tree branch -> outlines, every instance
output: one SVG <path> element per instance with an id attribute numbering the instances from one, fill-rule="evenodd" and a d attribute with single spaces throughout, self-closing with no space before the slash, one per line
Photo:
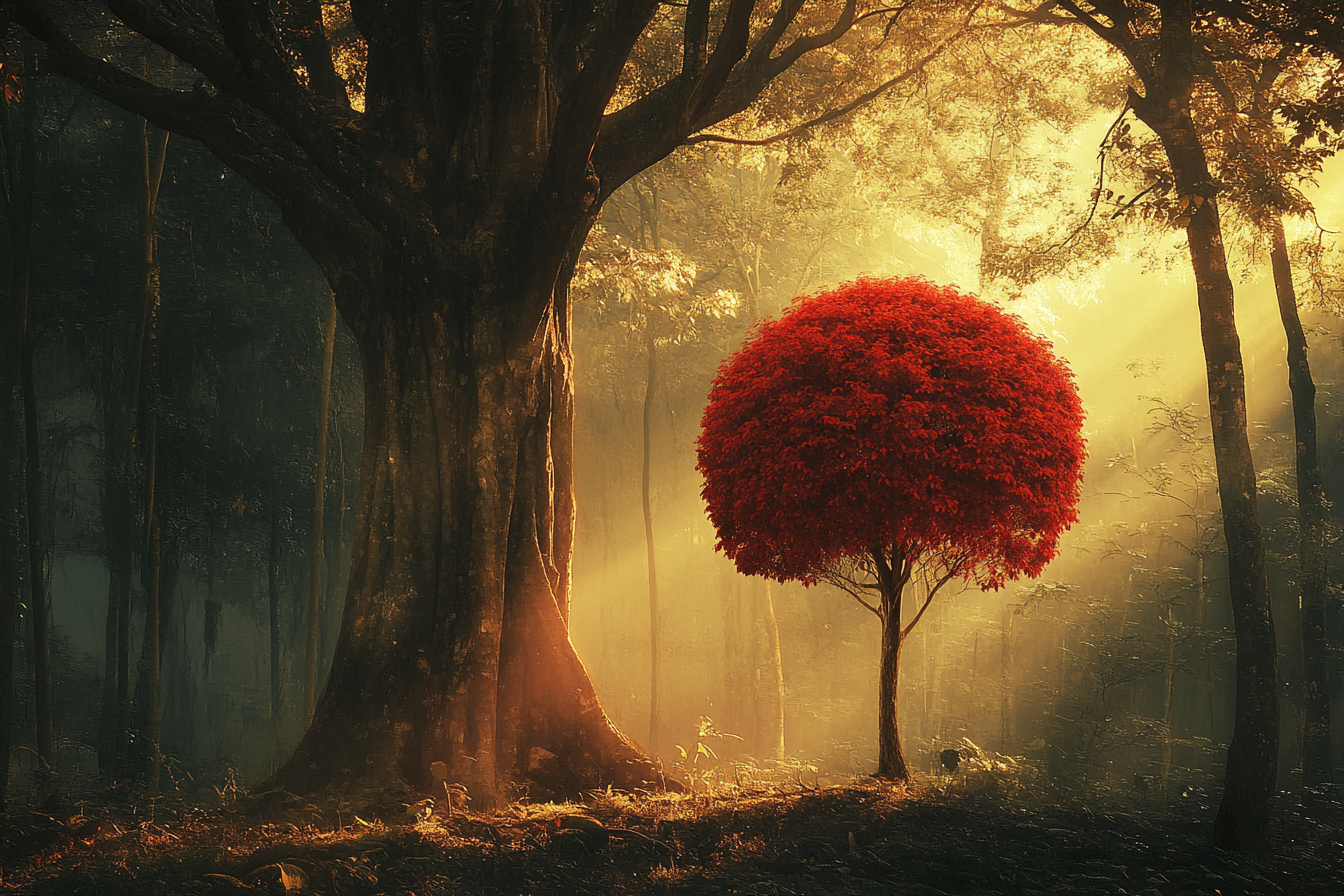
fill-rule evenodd
<path id="1" fill-rule="evenodd" d="M 169 52 L 193 68 L 219 88 L 246 97 L 255 92 L 248 83 L 240 62 L 224 43 L 222 36 L 193 9 L 181 4 L 174 4 L 177 14 L 172 18 L 161 14 L 145 0 L 106 0 L 107 8 L 128 27 Z"/>
<path id="2" fill-rule="evenodd" d="M 920 609 L 912 620 L 901 632 L 900 637 L 902 641 L 907 637 L 920 620 L 938 592 L 947 582 L 957 575 L 963 563 L 958 562 L 930 589 Z"/>
<path id="3" fill-rule="evenodd" d="M 854 599 L 880 619 L 882 618 L 882 612 L 871 604 L 861 596 L 853 592 L 848 592 Z"/>
<path id="4" fill-rule="evenodd" d="M 814 128 L 837 120 L 866 105 L 897 86 L 922 73 L 929 63 L 944 51 L 953 38 L 949 38 L 919 60 L 916 65 L 838 108 L 830 110 L 810 120 L 787 130 L 765 138 L 749 139 L 716 134 L 696 134 L 687 138 L 682 145 L 691 145 L 704 142 L 717 142 L 735 145 L 754 146 L 765 146 L 805 135 Z"/>
<path id="5" fill-rule="evenodd" d="M 281 43 L 269 0 L 211 0 L 225 41 L 254 80 L 265 85 L 264 89 L 272 93 L 281 92 L 292 97 L 300 88 L 295 71 Z"/>

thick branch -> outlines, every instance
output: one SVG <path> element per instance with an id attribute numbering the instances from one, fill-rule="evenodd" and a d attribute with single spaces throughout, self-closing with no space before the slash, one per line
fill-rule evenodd
<path id="1" fill-rule="evenodd" d="M 126 25 L 198 71 L 217 87 L 244 97 L 256 94 L 247 81 L 239 61 L 230 51 L 219 34 L 197 12 L 179 4 L 173 19 L 160 13 L 146 0 L 106 0 L 107 8 Z"/>
<path id="2" fill-rule="evenodd" d="M 725 41 L 732 37 L 726 25 L 703 79 L 687 94 L 687 85 L 680 74 L 605 118 L 591 159 L 601 179 L 601 198 L 605 199 L 631 177 L 670 154 L 693 132 L 713 125 L 749 106 L 771 82 L 804 54 L 840 39 L 853 26 L 853 3 L 847 3 L 835 24 L 824 32 L 800 38 L 778 56 L 769 55 L 802 8 L 796 0 L 784 0 L 755 46 L 735 58 L 735 64 L 712 94 L 712 103 L 699 102 L 711 95 L 707 88 L 714 80 L 714 58 L 732 59 L 736 46 Z"/>
<path id="3" fill-rule="evenodd" d="M 308 86 L 316 93 L 345 107 L 349 106 L 349 99 L 344 82 L 336 72 L 322 17 L 322 0 L 297 0 L 292 16 L 298 16 L 298 27 L 288 29 L 308 75 Z"/>
<path id="4" fill-rule="evenodd" d="M 296 74 L 281 43 L 270 5 L 269 0 L 213 0 L 214 9 L 226 42 L 255 80 L 265 84 L 271 92 L 281 91 L 290 96 L 299 89 Z"/>

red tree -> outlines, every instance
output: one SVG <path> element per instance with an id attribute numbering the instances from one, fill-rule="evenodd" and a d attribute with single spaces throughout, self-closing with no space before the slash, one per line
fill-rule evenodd
<path id="1" fill-rule="evenodd" d="M 1081 405 L 1068 368 L 1021 321 L 988 304 L 920 279 L 863 280 L 799 301 L 781 320 L 765 323 L 718 372 L 704 416 L 698 451 L 708 511 L 723 550 L 743 572 L 809 584 L 825 580 L 845 589 L 882 620 L 878 776 L 901 780 L 909 778 L 897 728 L 897 683 L 901 646 L 941 586 L 956 577 L 991 589 L 1023 574 L 1038 575 L 1056 552 L 1059 535 L 1075 520 L 1084 451 Z M 916 576 L 925 583 L 923 601 L 912 619 L 902 627 L 902 594 Z"/>

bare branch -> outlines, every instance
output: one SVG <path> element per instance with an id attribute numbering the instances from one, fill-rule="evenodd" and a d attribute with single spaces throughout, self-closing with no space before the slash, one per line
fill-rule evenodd
<path id="1" fill-rule="evenodd" d="M 957 561 L 950 567 L 946 573 L 928 592 L 922 606 L 910 623 L 901 631 L 900 637 L 903 641 L 919 622 L 938 592 L 946 583 L 959 574 L 960 570 L 964 567 L 964 561 Z"/>
<path id="2" fill-rule="evenodd" d="M 880 619 L 884 618 L 882 612 L 871 604 L 861 596 L 852 592 L 849 592 L 854 599 Z"/>

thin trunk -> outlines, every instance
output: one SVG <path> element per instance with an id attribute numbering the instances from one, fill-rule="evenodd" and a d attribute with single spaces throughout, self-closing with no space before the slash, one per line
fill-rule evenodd
<path id="1" fill-rule="evenodd" d="M 314 515 L 310 553 L 310 574 L 307 616 L 307 634 L 304 676 L 304 721 L 310 723 L 315 704 L 319 622 L 321 603 L 324 539 L 323 526 L 325 503 L 326 461 L 326 443 L 331 379 L 337 317 L 334 296 L 328 308 L 324 342 L 324 349 L 315 444 L 316 467 L 314 497 Z"/>
<path id="2" fill-rule="evenodd" d="M 13 649 L 21 587 L 20 569 L 22 546 L 15 514 L 5 514 L 0 520 L 0 814 L 4 814 L 8 791 L 10 748 L 10 733 L 13 726 Z M 18 457 L 16 416 L 13 412 L 13 362 L 15 353 L 12 341 L 6 338 L 0 348 L 0 507 L 17 507 L 18 491 L 15 481 Z"/>
<path id="3" fill-rule="evenodd" d="M 784 758 L 784 690 L 780 638 L 771 585 L 768 579 L 758 577 L 753 579 L 754 598 L 753 615 L 764 632 L 764 654 L 756 668 L 756 749 L 762 758 L 779 760 Z"/>
<path id="4" fill-rule="evenodd" d="M 269 678 L 270 692 L 270 715 L 273 727 L 277 725 L 280 710 L 281 694 L 280 567 L 281 539 L 277 512 L 273 507 L 271 513 L 269 548 L 267 569 L 270 672 Z"/>
<path id="5" fill-rule="evenodd" d="M 650 625 L 650 671 L 651 691 L 648 748 L 651 755 L 658 756 L 661 723 L 660 708 L 660 615 L 651 501 L 651 424 L 653 401 L 657 385 L 657 352 L 651 325 L 645 324 L 647 367 L 642 426 L 643 436 L 643 464 L 641 492 L 647 554 Z"/>
<path id="6" fill-rule="evenodd" d="M 766 758 L 781 759 L 784 755 L 785 692 L 779 629 L 772 592 L 768 580 L 753 581 L 753 599 L 751 603 L 754 650 L 764 634 L 764 655 L 754 657 L 753 680 L 755 751 Z M 748 297 L 749 326 L 760 319 L 760 247 L 756 246 L 754 264 L 750 265 L 740 251 L 734 250 L 737 266 Z"/>
<path id="7" fill-rule="evenodd" d="M 1169 64 L 1185 84 L 1166 84 L 1170 103 L 1148 96 L 1135 104 L 1140 118 L 1160 137 L 1173 170 L 1177 189 L 1188 204 L 1186 230 L 1197 289 L 1209 392 L 1211 428 L 1228 555 L 1229 587 L 1237 645 L 1236 718 L 1228 754 L 1224 793 L 1215 828 L 1216 843 L 1223 848 L 1247 848 L 1263 843 L 1268 824 L 1270 799 L 1276 788 L 1279 741 L 1279 706 L 1277 682 L 1277 654 L 1258 507 L 1254 464 L 1248 439 L 1244 370 L 1234 311 L 1233 286 L 1229 276 L 1213 183 L 1190 111 L 1189 92 L 1193 69 L 1179 67 L 1191 51 L 1189 9 L 1184 18 L 1172 12 L 1163 16 L 1164 44 L 1173 56 Z"/>
<path id="8" fill-rule="evenodd" d="M 23 544 L 18 513 L 7 512 L 0 516 L 0 815 L 4 815 L 8 793 L 11 732 L 14 726 L 14 660 L 13 653 L 22 588 L 21 572 Z M 0 508 L 19 508 L 19 490 L 16 479 L 20 461 L 18 415 L 15 411 L 14 392 L 19 383 L 19 328 L 7 326 L 0 338 Z M 3 121 L 8 179 L 6 197 L 11 219 L 16 199 L 12 186 L 18 167 L 10 134 L 8 116 L 0 103 L 0 114 L 5 116 Z M 0 319 L 11 319 L 12 308 L 0 305 Z M 16 293 L 10 289 L 10 300 Z M 11 222 L 11 234 L 15 233 Z"/>
<path id="9" fill-rule="evenodd" d="M 1010 655 L 1011 611 L 1006 601 L 1001 605 L 1000 676 L 1000 752 L 1006 755 L 1009 751 L 1008 744 L 1010 736 Z"/>
<path id="10" fill-rule="evenodd" d="M 1164 733 L 1161 752 L 1161 777 L 1165 794 L 1169 780 L 1172 760 L 1172 725 L 1173 719 L 1172 710 L 1173 683 L 1175 667 L 1175 629 L 1174 606 L 1169 605 L 1165 622 L 1167 646 L 1163 669 L 1163 709 Z"/>
<path id="11" fill-rule="evenodd" d="M 145 678 L 144 701 L 148 789 L 151 794 L 156 793 L 161 769 L 160 737 L 163 713 L 162 686 L 162 614 L 161 609 L 162 559 L 161 535 L 157 515 L 153 513 L 152 496 L 146 507 L 151 514 L 146 549 L 146 606 L 143 674 Z M 157 446 L 154 432 L 152 428 L 148 446 L 149 458 L 146 475 L 151 483 L 155 476 Z"/>
<path id="12" fill-rule="evenodd" d="M 102 520 L 105 544 L 105 563 L 109 574 L 104 636 L 105 659 L 99 742 L 98 746 L 100 774 L 109 783 L 120 773 L 119 757 L 125 721 L 121 708 L 127 686 L 126 673 L 129 657 L 129 645 L 124 643 L 122 619 L 129 623 L 128 612 L 132 574 L 132 551 L 127 514 L 130 504 L 130 494 L 123 476 L 129 466 L 124 416 L 128 412 L 117 389 L 112 341 L 109 337 L 104 343 L 103 396 L 103 469 L 100 483 Z"/>
<path id="13" fill-rule="evenodd" d="M 1326 598 L 1328 587 L 1325 550 L 1326 516 L 1322 475 L 1318 458 L 1317 420 L 1315 407 L 1316 389 L 1309 364 L 1307 340 L 1300 320 L 1282 219 L 1276 217 L 1271 228 L 1271 260 L 1279 309 L 1286 336 L 1289 386 L 1293 404 L 1299 531 L 1299 548 L 1303 666 L 1303 704 L 1305 719 L 1302 743 L 1303 780 L 1308 785 L 1328 784 L 1333 778 L 1332 724 L 1329 691 L 1329 647 L 1326 634 Z"/>
<path id="14" fill-rule="evenodd" d="M 157 496 L 159 386 L 158 379 L 158 320 L 161 298 L 155 222 L 158 193 L 161 186 L 169 134 L 163 131 L 158 141 L 157 154 L 151 145 L 147 121 L 139 120 L 139 145 L 141 150 L 139 231 L 142 269 L 141 302 L 131 375 L 131 395 L 135 412 L 127 423 L 133 432 L 142 425 L 144 430 L 145 479 L 144 494 L 145 545 L 144 586 L 146 594 L 145 643 L 143 651 L 144 699 L 143 717 L 146 740 L 145 766 L 150 794 L 156 792 L 161 770 L 160 739 L 163 709 L 162 690 L 162 548 Z"/>
<path id="15" fill-rule="evenodd" d="M 24 456 L 28 563 L 36 700 L 36 741 L 42 787 L 48 786 L 47 776 L 53 771 L 54 756 L 50 638 L 50 613 L 46 565 L 39 424 L 34 363 L 37 336 L 30 317 L 30 252 L 34 189 L 36 181 L 38 108 L 31 79 L 25 79 L 21 109 L 22 133 L 15 141 L 7 103 L 3 125 L 7 170 L 7 202 L 12 248 L 12 273 L 11 296 L 18 353 L 18 372 L 25 437 Z M 29 57 L 26 46 L 21 55 Z"/>
<path id="16" fill-rule="evenodd" d="M 882 627 L 879 682 L 879 756 L 877 777 L 903 782 L 910 780 L 910 772 L 903 752 L 898 725 L 899 667 L 903 637 L 901 624 L 903 592 L 906 582 L 900 575 L 900 568 L 894 569 L 877 551 L 874 556 L 877 563 L 879 588 L 881 597 L 880 617 Z"/>

